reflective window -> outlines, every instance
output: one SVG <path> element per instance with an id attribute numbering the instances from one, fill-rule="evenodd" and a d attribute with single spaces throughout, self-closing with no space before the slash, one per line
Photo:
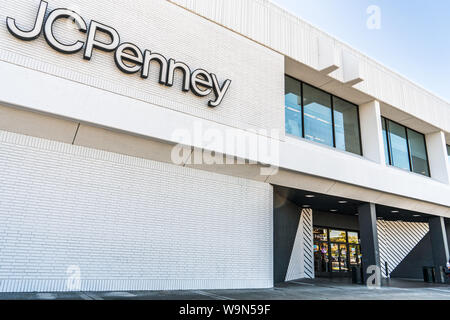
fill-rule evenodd
<path id="1" fill-rule="evenodd" d="M 302 126 L 302 118 L 301 95 L 301 83 L 298 81 L 289 77 L 285 77 L 285 127 L 286 133 L 299 137 L 303 137 Z"/>
<path id="2" fill-rule="evenodd" d="M 426 176 L 430 176 L 429 164 L 428 160 L 425 137 L 424 135 L 411 129 L 407 128 L 388 119 L 382 118 L 382 122 L 384 146 L 386 158 L 386 163 L 397 167 L 415 172 Z"/>
<path id="3" fill-rule="evenodd" d="M 285 128 L 286 134 L 297 137 L 300 137 L 356 154 L 362 155 L 359 117 L 359 110 L 358 106 L 288 76 L 285 76 Z"/>
<path id="4" fill-rule="evenodd" d="M 427 153 L 425 139 L 424 135 L 409 129 L 407 129 L 407 133 L 409 145 L 410 150 L 411 158 L 412 171 L 426 176 L 430 176 L 429 171 Z"/>
<path id="5" fill-rule="evenodd" d="M 387 120 L 388 125 L 389 135 L 388 133 L 390 148 L 391 160 L 391 164 L 399 168 L 410 170 L 410 166 L 408 149 L 408 145 L 406 137 L 406 128 L 389 120 Z"/>
<path id="6" fill-rule="evenodd" d="M 334 96 L 333 98 L 333 106 L 334 116 L 335 132 L 336 148 L 346 151 L 361 155 L 360 131 L 359 124 L 358 108 L 354 105 Z"/>
<path id="7" fill-rule="evenodd" d="M 338 230 L 330 230 L 330 235 L 329 233 L 330 241 L 333 242 L 347 242 L 346 231 Z"/>
<path id="8" fill-rule="evenodd" d="M 305 134 L 306 139 L 310 140 L 330 146 L 334 146 L 333 139 L 332 110 L 331 112 L 331 95 L 303 83 L 304 118 Z"/>

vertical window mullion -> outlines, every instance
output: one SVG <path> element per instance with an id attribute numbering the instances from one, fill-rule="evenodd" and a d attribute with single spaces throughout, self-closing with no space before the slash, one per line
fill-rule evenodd
<path id="1" fill-rule="evenodd" d="M 287 135 L 291 135 L 309 140 L 359 155 L 363 155 L 361 132 L 361 126 L 359 110 L 359 106 L 335 96 L 323 90 L 286 75 L 285 76 L 285 83 L 289 84 L 289 88 L 285 90 L 285 130 Z M 301 100 L 298 104 L 294 105 L 294 94 L 299 95 Z M 296 116 L 293 112 L 294 106 L 296 110 L 301 107 L 301 114 Z M 348 136 L 345 130 L 344 122 L 349 124 L 349 131 Z M 312 113 L 311 117 L 306 114 L 306 108 Z"/>
<path id="2" fill-rule="evenodd" d="M 428 176 L 431 177 L 430 159 L 429 157 L 428 150 L 428 149 L 425 136 L 423 136 L 424 140 L 425 151 L 427 159 L 425 160 L 427 160 Z"/>
<path id="3" fill-rule="evenodd" d="M 427 176 L 430 176 L 430 171 L 428 151 L 425 136 L 417 131 L 407 128 L 407 131 L 411 161 L 411 166 L 413 172 Z"/>
<path id="4" fill-rule="evenodd" d="M 331 102 L 332 124 L 333 143 L 333 147 L 336 148 L 336 138 L 335 125 L 334 106 L 334 102 L 333 95 L 330 95 Z"/>
<path id="5" fill-rule="evenodd" d="M 303 86 L 303 82 L 300 82 L 301 101 L 301 109 L 302 113 L 301 117 L 302 123 L 302 137 L 305 138 L 305 129 L 304 110 L 304 99 Z"/>
<path id="6" fill-rule="evenodd" d="M 327 237 L 328 253 L 327 251 L 328 257 L 328 266 L 329 272 L 332 272 L 332 268 L 331 253 L 331 243 L 329 235 L 330 235 L 329 229 L 327 229 Z"/>
<path id="7" fill-rule="evenodd" d="M 392 156 L 392 152 L 390 138 L 390 134 L 389 123 L 386 118 L 383 117 L 383 121 L 385 122 L 385 126 L 386 130 L 385 131 L 388 151 L 389 163 L 392 167 L 394 165 L 393 163 Z"/>
<path id="8" fill-rule="evenodd" d="M 360 108 L 358 104 L 357 108 L 357 112 L 358 130 L 359 136 L 360 154 L 362 156 L 364 156 L 364 153 L 362 141 L 361 129 L 360 114 Z"/>
<path id="9" fill-rule="evenodd" d="M 413 165 L 411 149 L 410 140 L 409 141 L 408 131 L 406 127 L 404 127 L 406 138 L 407 143 L 407 147 L 409 163 L 410 170 L 412 173 L 413 169 Z"/>

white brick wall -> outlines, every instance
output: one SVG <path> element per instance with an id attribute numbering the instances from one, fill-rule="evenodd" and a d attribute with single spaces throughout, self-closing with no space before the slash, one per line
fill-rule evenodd
<path id="1" fill-rule="evenodd" d="M 0 291 L 66 291 L 67 267 L 74 264 L 81 268 L 82 290 L 140 290 L 271 287 L 273 282 L 272 265 L 272 189 L 271 185 L 111 153 L 0 131 Z"/>
<path id="2" fill-rule="evenodd" d="M 49 0 L 49 11 L 58 8 L 70 8 L 78 12 L 88 23 L 93 19 L 113 27 L 119 32 L 122 42 L 131 42 L 143 49 L 148 49 L 163 54 L 167 59 L 171 58 L 185 62 L 193 70 L 201 68 L 217 75 L 221 84 L 226 79 L 232 79 L 232 84 L 223 102 L 219 107 L 212 109 L 206 105 L 212 97 L 200 98 L 192 94 L 181 91 L 181 77 L 177 76 L 175 85 L 171 88 L 158 84 L 159 69 L 155 66 L 148 79 L 142 80 L 137 74 L 127 75 L 118 70 L 114 62 L 114 54 L 102 52 L 96 50 L 91 61 L 82 60 L 83 52 L 71 55 L 61 54 L 49 47 L 42 36 L 33 42 L 24 42 L 13 37 L 7 30 L 5 21 L 7 16 L 16 18 L 21 27 L 32 28 L 40 0 L 1 0 L 0 5 L 0 61 L 5 61 L 67 79 L 143 101 L 165 108 L 178 111 L 223 124 L 243 129 L 284 129 L 284 57 L 277 53 L 183 9 L 165 0 Z M 63 20 L 55 24 L 55 32 L 58 38 L 70 43 L 77 39 L 85 41 L 85 35 L 75 30 L 70 30 Z"/>

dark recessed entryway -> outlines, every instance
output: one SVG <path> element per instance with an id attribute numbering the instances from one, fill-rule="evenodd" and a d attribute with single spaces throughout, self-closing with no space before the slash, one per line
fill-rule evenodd
<path id="1" fill-rule="evenodd" d="M 423 213 L 405 210 L 393 207 L 372 204 L 371 209 L 376 214 L 369 220 L 360 218 L 361 208 L 368 205 L 361 201 L 283 187 L 274 186 L 274 275 L 275 283 L 283 282 L 288 279 L 293 267 L 293 257 L 298 259 L 295 250 L 312 245 L 312 256 L 310 261 L 305 257 L 304 265 L 305 269 L 311 263 L 315 278 L 322 277 L 336 278 L 343 277 L 351 277 L 352 268 L 367 265 L 372 265 L 376 260 L 384 276 L 397 275 L 408 278 L 420 278 L 422 267 L 433 263 L 430 237 L 427 233 L 428 223 L 433 217 Z M 312 210 L 311 229 L 311 239 L 308 238 L 308 232 L 301 229 L 307 227 L 300 221 L 304 210 Z M 370 261 L 363 261 L 365 253 L 374 258 Z M 376 235 L 379 228 L 383 231 L 381 235 Z M 380 260 L 379 246 L 381 246 L 382 256 Z M 299 240 L 303 241 L 302 245 L 298 245 Z M 393 259 L 385 258 L 392 255 Z M 366 227 L 361 229 L 361 223 Z"/>

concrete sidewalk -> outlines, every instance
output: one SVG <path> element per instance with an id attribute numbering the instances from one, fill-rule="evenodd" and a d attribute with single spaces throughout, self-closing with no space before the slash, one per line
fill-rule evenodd
<path id="1" fill-rule="evenodd" d="M 0 293 L 0 300 L 127 300 L 450 300 L 450 285 L 428 284 L 421 281 L 394 279 L 384 283 L 380 289 L 369 289 L 365 286 L 352 284 L 347 280 L 313 279 L 315 280 L 301 280 L 280 284 L 271 289 L 222 290 L 163 291 L 137 291 L 115 292 L 84 292 L 62 293 Z"/>

